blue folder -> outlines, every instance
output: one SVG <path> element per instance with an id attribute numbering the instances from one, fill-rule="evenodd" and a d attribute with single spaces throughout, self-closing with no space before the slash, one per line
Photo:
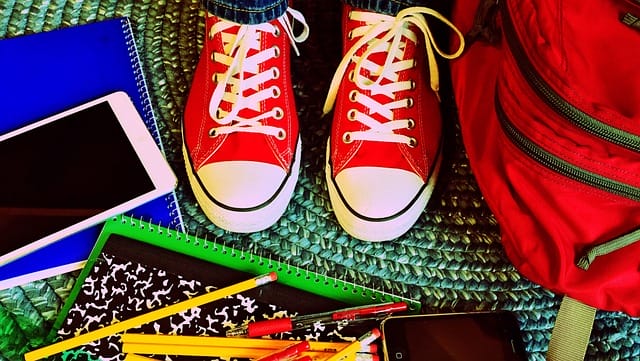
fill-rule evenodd
<path id="1" fill-rule="evenodd" d="M 0 40 L 0 135 L 54 114 L 116 91 L 125 91 L 131 98 L 161 150 L 162 144 L 130 23 L 129 18 L 116 18 L 61 29 Z M 0 289 L 70 271 L 79 268 L 88 257 L 102 227 L 98 225 L 72 235 L 0 267 Z M 149 220 L 183 231 L 182 221 L 175 194 L 171 193 L 137 208 L 127 214 L 143 220 Z"/>

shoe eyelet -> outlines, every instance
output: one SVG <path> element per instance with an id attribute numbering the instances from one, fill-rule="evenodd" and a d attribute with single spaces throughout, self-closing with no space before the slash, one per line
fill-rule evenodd
<path id="1" fill-rule="evenodd" d="M 348 78 L 352 83 L 355 82 L 355 74 L 354 70 L 351 70 L 348 74 Z"/>
<path id="2" fill-rule="evenodd" d="M 358 95 L 358 91 L 356 90 L 352 90 L 349 94 L 349 100 L 352 102 L 356 102 L 357 97 Z"/>
<path id="3" fill-rule="evenodd" d="M 416 82 L 414 80 L 410 80 L 410 90 L 415 90 L 416 88 Z"/>
<path id="4" fill-rule="evenodd" d="M 412 137 L 409 138 L 408 146 L 412 148 L 415 148 L 418 144 L 418 143 L 417 139 L 416 139 Z"/>
<path id="5" fill-rule="evenodd" d="M 412 108 L 414 105 L 414 99 L 410 97 L 411 98 L 407 98 L 407 102 L 406 107 L 408 108 Z"/>
<path id="6" fill-rule="evenodd" d="M 413 68 L 417 67 L 417 60 L 413 59 L 412 65 L 412 69 Z"/>
<path id="7" fill-rule="evenodd" d="M 279 79 L 280 75 L 280 72 L 278 68 L 277 67 L 273 67 L 272 70 L 272 79 Z"/>
<path id="8" fill-rule="evenodd" d="M 415 123 L 414 119 L 410 118 L 408 119 L 407 120 L 407 129 L 409 129 L 410 130 L 415 128 Z"/>
<path id="9" fill-rule="evenodd" d="M 272 88 L 272 96 L 273 98 L 277 98 L 280 97 L 281 93 L 280 87 L 274 86 Z"/>
<path id="10" fill-rule="evenodd" d="M 208 133 L 209 137 L 217 137 L 218 135 L 218 134 L 215 128 L 211 128 Z"/>
<path id="11" fill-rule="evenodd" d="M 352 40 L 353 38 L 353 31 L 349 31 L 347 35 L 348 40 Z"/>
<path id="12" fill-rule="evenodd" d="M 281 32 L 279 28 L 277 27 L 276 26 L 273 34 L 275 37 L 279 37 L 281 34 Z"/>
<path id="13" fill-rule="evenodd" d="M 277 46 L 275 46 L 273 47 L 274 51 L 274 57 L 277 58 L 279 57 L 281 52 L 279 47 Z"/>
<path id="14" fill-rule="evenodd" d="M 276 138 L 281 141 L 286 139 L 286 132 L 284 130 L 280 129 L 276 135 Z"/>
<path id="15" fill-rule="evenodd" d="M 353 139 L 351 137 L 351 133 L 349 132 L 345 132 L 342 137 L 342 139 L 345 144 L 349 144 L 353 142 Z"/>
<path id="16" fill-rule="evenodd" d="M 355 109 L 350 109 L 347 113 L 347 119 L 351 121 L 355 121 L 356 120 L 357 112 Z"/>
<path id="17" fill-rule="evenodd" d="M 281 108 L 277 107 L 273 109 L 273 118 L 277 120 L 281 120 L 284 116 L 284 112 Z"/>

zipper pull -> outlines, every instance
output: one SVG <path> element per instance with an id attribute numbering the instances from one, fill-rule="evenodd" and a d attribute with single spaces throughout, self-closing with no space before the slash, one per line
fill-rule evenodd
<path id="1" fill-rule="evenodd" d="M 598 257 L 606 255 L 640 241 L 640 228 L 631 232 L 599 245 L 593 247 L 586 252 L 578 261 L 576 265 L 583 270 L 588 270 L 592 262 Z"/>
<path id="2" fill-rule="evenodd" d="M 640 18 L 632 14 L 627 12 L 621 18 L 622 23 L 636 30 L 640 31 Z"/>
<path id="3" fill-rule="evenodd" d="M 482 0 L 477 8 L 472 28 L 470 30 L 465 36 L 465 43 L 469 45 L 477 40 L 481 40 L 491 44 L 496 44 L 500 41 L 501 35 L 500 26 L 499 28 L 497 18 L 499 7 L 499 0 Z"/>

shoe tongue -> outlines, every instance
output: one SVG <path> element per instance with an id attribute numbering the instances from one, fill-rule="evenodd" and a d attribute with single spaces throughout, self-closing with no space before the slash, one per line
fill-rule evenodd
<path id="1" fill-rule="evenodd" d="M 220 36 L 225 49 L 224 53 L 226 53 L 230 50 L 232 52 L 227 56 L 235 57 L 239 55 L 238 51 L 248 42 L 259 44 L 257 49 L 253 45 L 248 48 L 246 56 L 252 56 L 272 46 L 274 44 L 267 44 L 264 38 L 267 34 L 260 30 L 256 29 L 249 29 L 242 39 L 238 40 L 237 37 L 239 34 L 242 26 L 238 24 L 237 25 L 233 25 L 215 36 Z M 235 48 L 228 49 L 232 47 L 234 42 L 237 42 Z M 224 21 L 223 19 L 218 21 Z"/>
<path id="2" fill-rule="evenodd" d="M 360 57 L 369 50 L 371 46 L 376 46 L 379 48 L 374 52 L 369 53 L 368 59 L 375 62 L 377 64 L 383 65 L 389 53 L 393 52 L 395 56 L 393 62 L 398 61 L 412 59 L 415 53 L 415 44 L 410 40 L 402 35 L 395 35 L 402 37 L 395 47 L 393 44 L 394 38 L 389 39 L 382 47 L 378 41 L 389 33 L 387 32 L 383 32 L 374 39 L 371 40 L 366 44 L 356 51 L 356 56 Z M 347 44 L 349 47 L 354 46 L 359 39 L 353 39 Z"/>
<path id="3" fill-rule="evenodd" d="M 370 72 L 362 67 L 360 74 L 374 82 L 377 81 L 379 76 L 384 76 L 380 81 L 381 86 L 393 82 L 387 77 L 391 76 L 392 69 L 382 69 L 391 51 L 395 55 L 391 62 L 392 63 L 404 60 L 410 60 L 415 58 L 416 50 L 415 44 L 407 39 L 399 43 L 400 48 L 390 49 L 391 45 L 385 47 L 386 51 L 378 51 L 368 54 L 366 59 L 360 59 L 363 61 L 369 61 L 378 65 L 379 69 L 376 73 Z M 361 57 L 365 54 L 367 47 L 365 46 L 356 53 L 356 56 Z M 405 80 L 407 79 L 407 74 L 399 74 L 398 81 Z M 371 43 L 367 45 L 371 47 Z"/>

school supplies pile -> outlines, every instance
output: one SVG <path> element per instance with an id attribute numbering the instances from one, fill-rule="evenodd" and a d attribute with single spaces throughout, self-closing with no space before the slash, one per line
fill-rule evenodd
<path id="1" fill-rule="evenodd" d="M 27 354 L 29 361 L 63 352 L 66 357 L 83 354 L 106 359 L 122 360 L 126 352 L 154 354 L 180 349 L 166 346 L 193 339 L 161 339 L 164 345 L 153 349 L 139 345 L 125 352 L 124 332 L 157 335 L 206 336 L 224 336 L 228 331 L 246 328 L 268 329 L 272 338 L 308 340 L 353 341 L 354 335 L 364 334 L 362 330 L 377 325 L 380 317 L 399 311 L 419 309 L 419 304 L 409 299 L 345 283 L 339 280 L 309 272 L 151 223 L 123 216 L 108 221 L 54 328 L 57 332 L 49 337 L 52 344 Z M 275 327 L 271 322 L 295 324 L 297 319 L 311 321 L 286 329 Z M 261 277 L 240 282 L 248 274 L 266 274 Z M 192 351 L 198 349 L 192 344 L 184 347 Z M 345 303 L 364 305 L 344 308 Z M 210 355 L 215 349 L 208 348 L 202 351 Z M 239 342 L 247 339 L 229 338 Z"/>
<path id="2" fill-rule="evenodd" d="M 161 318 L 189 310 L 190 308 L 197 307 L 203 304 L 224 298 L 276 280 L 276 274 L 272 273 L 251 279 L 226 287 L 152 311 L 101 327 L 83 334 L 61 341 L 26 354 L 24 359 L 27 361 L 48 357 L 81 345 L 98 340 L 105 337 L 110 337 L 114 336 L 118 333 L 140 325 L 155 321 Z"/>

